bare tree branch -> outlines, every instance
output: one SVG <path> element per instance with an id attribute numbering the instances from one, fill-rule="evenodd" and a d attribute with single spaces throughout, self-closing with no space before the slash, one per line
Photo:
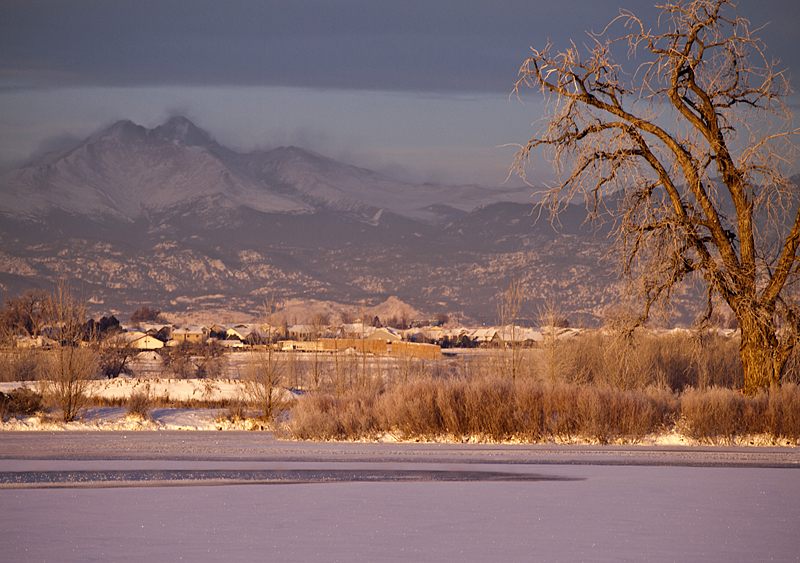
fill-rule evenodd
<path id="1" fill-rule="evenodd" d="M 609 213 L 615 223 L 613 251 L 618 254 L 621 273 L 639 290 L 644 311 L 636 324 L 645 320 L 656 305 L 666 309 L 675 287 L 700 274 L 706 287 L 707 318 L 710 314 L 717 294 L 732 308 L 742 329 L 742 353 L 748 392 L 777 383 L 799 329 L 794 306 L 783 298 L 783 289 L 797 282 L 800 227 L 798 188 L 785 174 L 795 166 L 797 129 L 784 100 L 791 91 L 785 73 L 765 55 L 765 49 L 744 18 L 739 17 L 731 0 L 677 0 L 658 5 L 662 13 L 654 31 L 633 13 L 623 10 L 600 34 L 592 35 L 584 57 L 574 43 L 561 53 L 549 43 L 524 61 L 514 91 L 527 86 L 542 91 L 549 111 L 536 134 L 517 153 L 513 168 L 524 179 L 531 151 L 544 149 L 562 180 L 543 194 L 552 221 L 573 198 L 584 198 L 591 221 Z M 638 66 L 631 75 L 612 56 L 623 47 Z M 615 36 L 618 25 L 628 30 Z"/>

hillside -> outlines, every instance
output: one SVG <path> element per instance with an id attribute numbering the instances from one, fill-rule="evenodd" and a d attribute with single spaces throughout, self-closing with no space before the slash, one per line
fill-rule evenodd
<path id="1" fill-rule="evenodd" d="M 521 317 L 534 318 L 543 303 L 559 305 L 576 322 L 596 324 L 619 290 L 612 265 L 602 262 L 607 246 L 607 231 L 584 224 L 585 209 L 571 205 L 554 225 L 535 211 L 530 190 L 470 186 L 410 185 L 293 146 L 241 154 L 224 147 L 185 118 L 174 118 L 153 130 L 122 120 L 65 151 L 48 154 L 0 177 L 0 294 L 10 297 L 30 287 L 47 287 L 63 276 L 85 295 L 95 313 L 114 313 L 124 317 L 142 304 L 154 305 L 178 317 L 206 310 L 229 316 L 254 317 L 268 295 L 279 301 L 316 300 L 331 310 L 357 309 L 363 301 L 372 306 L 394 296 L 410 307 L 431 315 L 442 312 L 479 322 L 494 323 L 499 295 L 514 278 L 522 281 L 528 297 Z M 690 301 L 677 298 L 680 312 L 691 311 Z"/>

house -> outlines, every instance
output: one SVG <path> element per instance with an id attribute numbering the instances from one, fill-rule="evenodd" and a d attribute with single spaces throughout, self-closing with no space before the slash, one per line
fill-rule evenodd
<path id="1" fill-rule="evenodd" d="M 226 339 L 231 340 L 235 340 L 244 341 L 250 333 L 249 326 L 247 325 L 239 325 L 236 327 L 226 329 L 224 334 Z"/>
<path id="2" fill-rule="evenodd" d="M 310 340 L 315 333 L 315 328 L 311 325 L 292 325 L 288 327 L 288 334 L 290 339 L 301 340 Z"/>
<path id="3" fill-rule="evenodd" d="M 243 342 L 250 340 L 257 340 L 266 339 L 267 335 L 266 333 L 263 334 L 260 326 L 253 324 L 239 324 L 234 327 L 228 329 L 224 335 L 229 339 L 241 340 Z"/>
<path id="4" fill-rule="evenodd" d="M 226 338 L 227 334 L 228 328 L 222 325 L 214 324 L 209 329 L 209 337 L 214 338 L 218 340 L 222 340 Z"/>
<path id="5" fill-rule="evenodd" d="M 130 347 L 143 350 L 152 350 L 159 349 L 164 347 L 164 342 L 148 334 L 145 334 L 140 337 L 136 339 L 129 342 Z"/>
<path id="6" fill-rule="evenodd" d="M 493 345 L 516 345 L 533 346 L 536 342 L 540 342 L 544 340 L 544 336 L 540 331 L 530 328 L 508 325 L 497 330 L 492 340 Z"/>
<path id="7" fill-rule="evenodd" d="M 376 330 L 367 336 L 367 340 L 383 340 L 388 343 L 397 342 L 402 340 L 402 338 L 398 331 L 392 328 L 388 327 L 384 327 Z"/>
<path id="8" fill-rule="evenodd" d="M 163 341 L 149 334 L 139 331 L 130 331 L 116 334 L 106 339 L 102 344 L 105 347 L 130 348 L 141 350 L 153 350 L 165 347 Z"/>
<path id="9" fill-rule="evenodd" d="M 496 337 L 498 329 L 494 327 L 490 327 L 488 328 L 479 328 L 472 331 L 469 335 L 473 341 L 477 344 L 486 344 L 493 341 Z"/>
<path id="10" fill-rule="evenodd" d="M 207 339 L 209 332 L 208 328 L 197 325 L 193 325 L 172 330 L 172 340 L 178 344 L 184 343 L 203 343 Z"/>
<path id="11" fill-rule="evenodd" d="M 148 328 L 147 327 L 146 334 L 155 338 L 163 342 L 167 342 L 172 338 L 171 334 L 173 329 L 172 325 L 155 325 Z"/>
<path id="12" fill-rule="evenodd" d="M 26 335 L 16 336 L 14 338 L 17 348 L 41 348 L 45 346 L 47 339 L 41 336 L 36 338 L 32 338 Z"/>
<path id="13" fill-rule="evenodd" d="M 269 338 L 271 332 L 274 336 L 278 330 L 268 325 L 246 324 L 240 324 L 226 330 L 226 339 L 234 339 L 253 344 L 266 342 Z"/>
<path id="14" fill-rule="evenodd" d="M 343 338 L 354 338 L 363 337 L 367 328 L 365 324 L 361 323 L 348 323 L 340 326 L 339 329 L 339 336 Z"/>
<path id="15" fill-rule="evenodd" d="M 135 330 L 133 331 L 117 333 L 106 338 L 102 343 L 103 346 L 108 347 L 121 347 L 130 346 L 132 342 L 133 342 L 147 335 L 145 332 Z"/>

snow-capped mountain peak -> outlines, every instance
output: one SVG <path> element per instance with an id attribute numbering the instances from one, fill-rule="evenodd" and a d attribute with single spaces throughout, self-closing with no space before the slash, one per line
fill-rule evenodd
<path id="1" fill-rule="evenodd" d="M 197 146 L 207 148 L 216 144 L 212 137 L 205 131 L 183 116 L 176 116 L 171 118 L 165 123 L 152 130 L 153 135 L 161 138 L 179 142 L 187 146 Z"/>
<path id="2" fill-rule="evenodd" d="M 499 201 L 527 201 L 528 194 L 466 186 L 412 185 L 390 179 L 370 170 L 346 164 L 299 147 L 281 147 L 273 150 L 238 153 L 217 143 L 212 136 L 185 117 L 177 116 L 150 130 L 127 119 L 118 121 L 106 129 L 89 137 L 71 150 L 50 154 L 27 166 L 0 176 L 0 214 L 10 218 L 40 220 L 54 211 L 130 222 L 178 208 L 184 215 L 200 204 L 207 218 L 214 216 L 214 207 L 227 210 L 251 210 L 261 213 L 309 213 L 326 210 L 346 214 L 370 224 L 380 209 L 414 220 L 438 223 L 483 204 Z"/>

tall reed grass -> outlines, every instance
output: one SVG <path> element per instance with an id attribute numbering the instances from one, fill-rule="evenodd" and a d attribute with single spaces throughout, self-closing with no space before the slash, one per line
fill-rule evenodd
<path id="1" fill-rule="evenodd" d="M 384 433 L 393 433 L 403 440 L 446 438 L 451 440 L 510 441 L 536 442 L 551 440 L 569 440 L 575 437 L 587 437 L 599 443 L 634 442 L 670 423 L 676 413 L 674 397 L 671 392 L 622 392 L 600 387 L 542 383 L 531 380 L 515 382 L 485 379 L 467 381 L 454 379 L 444 380 L 426 379 L 392 387 L 383 393 L 367 392 L 352 392 L 337 398 L 329 395 L 315 395 L 303 398 L 293 410 L 288 430 L 297 439 L 370 439 Z"/>
<path id="2" fill-rule="evenodd" d="M 738 339 L 710 334 L 636 334 L 626 338 L 594 332 L 565 340 L 547 339 L 537 348 L 521 350 L 521 364 L 512 381 L 500 368 L 502 351 L 464 357 L 448 363 L 433 363 L 416 371 L 414 377 L 383 375 L 382 385 L 369 388 L 351 388 L 342 394 L 316 394 L 303 398 L 293 410 L 287 431 L 297 439 L 370 439 L 389 432 L 403 440 L 432 439 L 533 442 L 582 440 L 598 443 L 636 443 L 649 434 L 677 430 L 695 439 L 710 443 L 730 443 L 745 436 L 759 434 L 796 443 L 800 438 L 800 393 L 794 368 L 787 370 L 782 387 L 751 397 L 742 396 L 743 375 L 738 353 Z"/>
<path id="3" fill-rule="evenodd" d="M 374 439 L 384 434 L 391 434 L 402 440 L 438 440 L 495 442 L 514 441 L 527 443 L 585 441 L 602 444 L 640 442 L 645 436 L 676 430 L 692 438 L 708 443 L 728 443 L 753 435 L 766 435 L 774 441 L 797 443 L 800 438 L 800 388 L 792 383 L 750 398 L 728 389 L 714 387 L 702 390 L 690 388 L 681 393 L 652 387 L 642 391 L 623 391 L 596 385 L 549 384 L 530 380 L 517 382 L 485 379 L 471 381 L 426 379 L 395 386 L 383 392 L 353 391 L 339 397 L 319 394 L 310 395 L 297 402 L 286 428 L 291 438 L 307 440 L 351 440 Z"/>

